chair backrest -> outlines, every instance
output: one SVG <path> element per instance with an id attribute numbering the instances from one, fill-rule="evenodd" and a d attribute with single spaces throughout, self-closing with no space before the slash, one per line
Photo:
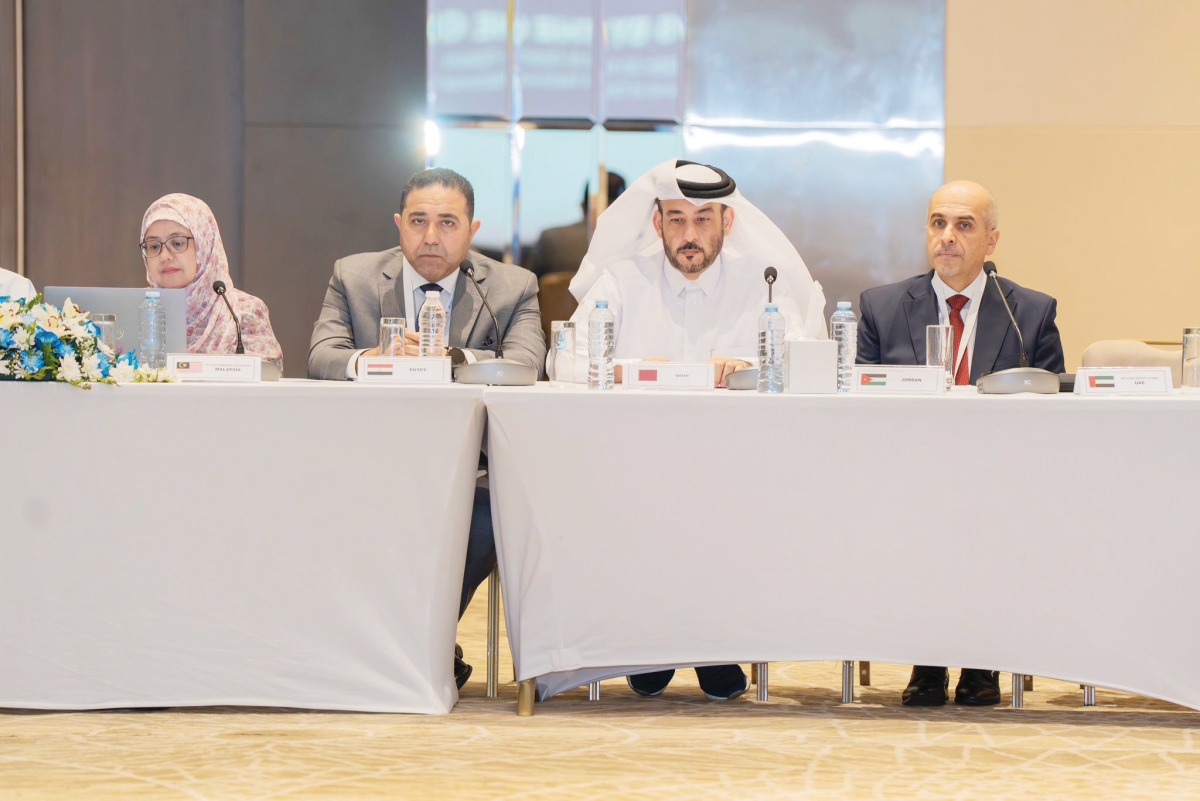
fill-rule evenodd
<path id="1" fill-rule="evenodd" d="M 577 308 L 577 302 L 569 290 L 569 283 L 576 273 L 564 271 L 544 274 L 539 279 L 539 305 L 541 310 L 544 332 L 549 342 L 550 322 L 558 320 L 568 320 Z"/>
<path id="2" fill-rule="evenodd" d="M 1177 387 L 1181 384 L 1182 364 L 1182 345 L 1155 346 L 1139 340 L 1100 340 L 1087 347 L 1082 356 L 1081 365 L 1085 367 L 1131 367 L 1170 366 L 1173 385 Z"/>

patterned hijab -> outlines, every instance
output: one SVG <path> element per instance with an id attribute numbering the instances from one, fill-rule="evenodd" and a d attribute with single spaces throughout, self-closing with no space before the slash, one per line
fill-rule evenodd
<path id="1" fill-rule="evenodd" d="M 213 289 L 213 283 L 219 279 L 225 283 L 229 300 L 240 322 L 245 353 L 257 355 L 282 365 L 282 353 L 271 327 L 266 305 L 258 298 L 233 287 L 226 255 L 215 217 L 205 202 L 188 194 L 168 194 L 156 201 L 145 211 L 139 241 L 144 241 L 148 227 L 157 221 L 166 220 L 182 225 L 191 232 L 196 250 L 197 274 L 187 288 L 187 350 L 192 353 L 236 353 L 237 335 L 236 328 L 223 302 Z M 150 286 L 156 287 L 150 272 L 147 266 L 147 281 Z"/>

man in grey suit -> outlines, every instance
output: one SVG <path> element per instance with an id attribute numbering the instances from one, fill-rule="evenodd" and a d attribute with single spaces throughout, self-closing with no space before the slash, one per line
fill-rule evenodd
<path id="1" fill-rule="evenodd" d="M 355 379 L 359 358 L 380 355 L 379 324 L 381 317 L 406 317 L 408 321 L 404 355 L 417 355 L 416 320 L 426 291 L 439 290 L 448 315 L 448 353 L 455 365 L 494 357 L 497 343 L 502 345 L 504 356 L 542 370 L 546 353 L 535 276 L 527 270 L 493 261 L 468 250 L 481 222 L 474 219 L 474 189 L 464 177 L 448 169 L 432 169 L 415 174 L 402 189 L 400 212 L 394 215 L 401 245 L 383 252 L 354 254 L 337 261 L 310 343 L 308 377 L 335 381 Z M 463 614 L 477 586 L 487 578 L 496 561 L 487 484 L 484 478 L 476 489 L 459 614 Z M 498 331 L 468 278 L 459 273 L 460 264 L 469 257 L 474 274 L 499 323 Z M 460 689 L 471 671 L 456 646 L 455 677 Z"/>
<path id="2" fill-rule="evenodd" d="M 985 259 L 993 253 L 1000 236 L 996 200 L 985 187 L 970 181 L 954 181 L 936 190 L 929 203 L 925 237 L 930 272 L 895 283 L 866 290 L 861 294 L 857 362 L 863 364 L 924 365 L 926 325 L 949 324 L 954 331 L 955 384 L 974 384 L 982 375 L 1019 365 L 1022 346 L 998 295 L 984 272 Z M 1058 373 L 1064 371 L 1064 356 L 1056 321 L 1056 299 L 1001 278 L 1000 284 L 1024 337 L 1029 365 Z M 901 700 L 904 706 L 942 706 L 948 699 L 948 669 L 941 666 L 915 666 Z M 963 667 L 955 690 L 955 704 L 974 706 L 998 705 L 1001 698 L 997 671 Z M 948 450 L 970 447 L 970 432 L 956 432 L 949 423 L 944 431 L 931 433 L 931 446 Z"/>

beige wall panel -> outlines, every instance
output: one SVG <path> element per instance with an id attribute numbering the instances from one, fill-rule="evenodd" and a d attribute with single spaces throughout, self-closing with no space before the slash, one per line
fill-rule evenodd
<path id="1" fill-rule="evenodd" d="M 1000 208 L 1002 238 L 994 257 L 1001 274 L 1059 299 L 1059 318 L 1069 371 L 1077 367 L 1083 349 L 1093 341 L 1105 338 L 1179 339 L 1184 325 L 1200 325 L 1200 268 L 1196 248 L 1196 220 L 1200 218 L 1200 130 L 1123 130 L 947 128 L 946 179 L 973 178 L 992 188 Z"/>
<path id="2" fill-rule="evenodd" d="M 1200 60 L 1195 42 L 1200 41 L 1200 2 L 1193 0 L 947 0 L 947 127 L 1003 125 L 1165 126 L 1200 125 Z"/>

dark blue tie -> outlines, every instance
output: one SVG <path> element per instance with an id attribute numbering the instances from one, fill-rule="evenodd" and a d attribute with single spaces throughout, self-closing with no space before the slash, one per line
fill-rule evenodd
<path id="1" fill-rule="evenodd" d="M 427 283 L 419 287 L 419 290 L 423 293 L 431 291 L 444 292 L 444 291 L 441 285 L 436 283 Z M 415 331 L 420 332 L 420 308 L 417 308 L 416 325 Z"/>

